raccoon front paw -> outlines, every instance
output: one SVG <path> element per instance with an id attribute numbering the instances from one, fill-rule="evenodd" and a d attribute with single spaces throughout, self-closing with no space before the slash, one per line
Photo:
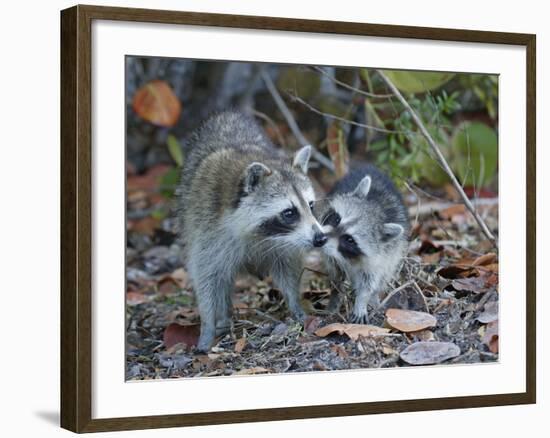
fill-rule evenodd
<path id="1" fill-rule="evenodd" d="M 352 314 L 350 318 L 350 322 L 354 324 L 368 324 L 369 319 L 367 313 L 361 314 L 352 313 Z"/>
<path id="2" fill-rule="evenodd" d="M 214 342 L 215 338 L 214 334 L 212 333 L 201 333 L 199 337 L 199 340 L 196 348 L 199 352 L 204 353 L 208 353 L 210 350 Z"/>

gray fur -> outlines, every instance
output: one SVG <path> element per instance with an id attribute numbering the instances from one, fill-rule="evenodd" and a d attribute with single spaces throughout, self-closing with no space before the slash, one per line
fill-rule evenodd
<path id="1" fill-rule="evenodd" d="M 409 221 L 407 211 L 400 194 L 389 178 L 373 166 L 369 165 L 353 171 L 337 183 L 327 199 L 316 203 L 315 214 L 323 225 L 323 230 L 329 238 L 322 250 L 323 261 L 332 282 L 337 284 L 347 279 L 351 284 L 355 294 L 355 299 L 351 320 L 357 323 L 368 323 L 368 305 L 373 299 L 378 301 L 378 295 L 395 274 L 408 247 Z M 340 294 L 333 291 L 329 305 L 329 311 L 337 311 L 340 304 Z M 352 237 L 356 245 L 345 243 L 348 235 Z M 331 214 L 338 214 L 341 218 L 339 224 Z"/>
<path id="2" fill-rule="evenodd" d="M 216 336 L 228 331 L 231 321 L 231 293 L 236 275 L 244 271 L 261 276 L 272 275 L 275 286 L 280 288 L 287 301 L 291 314 L 300 321 L 306 316 L 299 303 L 299 286 L 304 252 L 313 248 L 312 240 L 315 233 L 320 233 L 321 228 L 308 206 L 315 196 L 311 184 L 306 174 L 310 151 L 307 147 L 297 151 L 293 161 L 282 152 L 274 148 L 253 119 L 237 112 L 223 112 L 208 119 L 193 136 L 189 146 L 178 192 L 178 225 L 188 271 L 194 286 L 201 318 L 201 332 L 198 348 L 208 351 Z M 299 214 L 299 220 L 290 224 L 282 220 L 282 212 L 294 207 Z"/>

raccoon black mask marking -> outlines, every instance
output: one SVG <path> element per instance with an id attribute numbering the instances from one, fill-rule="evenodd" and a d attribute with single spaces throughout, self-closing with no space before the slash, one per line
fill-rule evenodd
<path id="1" fill-rule="evenodd" d="M 274 236 L 280 234 L 287 234 L 293 231 L 295 227 L 300 218 L 300 215 L 296 207 L 292 207 L 284 210 L 277 216 L 270 219 L 264 222 L 260 226 L 261 231 L 267 236 Z"/>
<path id="2" fill-rule="evenodd" d="M 401 196 L 389 178 L 374 166 L 368 165 L 354 171 L 336 183 L 328 198 L 315 206 L 315 213 L 320 219 L 328 241 L 322 249 L 324 263 L 332 281 L 337 282 L 344 276 L 351 282 L 356 295 L 352 318 L 353 322 L 367 322 L 367 304 L 387 283 L 395 273 L 408 246 L 407 239 L 409 224 L 407 210 L 403 203 Z M 333 294 L 331 301 L 331 310 L 337 310 L 339 303 L 339 295 Z"/>

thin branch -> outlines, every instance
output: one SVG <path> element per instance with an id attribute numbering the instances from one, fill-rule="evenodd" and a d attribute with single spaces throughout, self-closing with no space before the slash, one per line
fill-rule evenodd
<path id="1" fill-rule="evenodd" d="M 294 135 L 301 146 L 311 146 L 312 157 L 321 164 L 333 172 L 336 170 L 331 160 L 326 157 L 321 153 L 312 145 L 306 139 L 301 132 L 295 120 L 275 86 L 271 78 L 264 68 L 261 73 L 262 78 L 267 88 L 275 102 L 278 108 L 281 112 Z"/>
<path id="2" fill-rule="evenodd" d="M 452 171 L 450 167 L 437 144 L 427 130 L 420 118 L 390 79 L 380 70 L 376 71 L 382 78 L 401 103 L 410 114 L 415 123 L 435 154 L 439 163 L 443 168 L 445 172 L 449 177 L 453 185 L 461 197 L 467 209 L 471 212 L 482 231 L 489 240 L 497 247 L 497 242 L 495 237 L 491 232 L 481 217 L 478 213 L 470 200 L 465 193 L 461 185 Z"/>
<path id="3" fill-rule="evenodd" d="M 413 281 L 411 280 L 396 288 L 387 294 L 387 295 L 384 299 L 377 307 L 377 309 L 382 309 L 391 298 L 397 293 L 412 285 Z"/>
<path id="4" fill-rule="evenodd" d="M 361 123 L 357 122 L 341 117 L 328 113 L 322 111 L 314 107 L 310 104 L 299 97 L 290 93 L 287 93 L 292 99 L 301 104 L 311 111 L 315 113 L 326 117 L 332 119 L 340 121 L 347 124 L 353 125 L 374 131 L 383 133 L 394 134 L 413 135 L 417 133 L 411 132 L 391 130 Z"/>
<path id="5" fill-rule="evenodd" d="M 366 96 L 372 98 L 378 98 L 383 99 L 393 97 L 393 94 L 378 94 L 372 93 L 365 91 L 353 86 L 339 80 L 333 77 L 326 72 L 320 67 L 311 67 L 316 71 L 320 73 L 328 78 L 333 82 L 358 94 Z"/>

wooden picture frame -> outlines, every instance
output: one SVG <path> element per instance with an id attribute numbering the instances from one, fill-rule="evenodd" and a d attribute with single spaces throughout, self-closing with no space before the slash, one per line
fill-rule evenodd
<path id="1" fill-rule="evenodd" d="M 511 33 L 294 19 L 282 18 L 87 6 L 79 6 L 61 11 L 61 426 L 75 432 L 90 432 L 296 419 L 478 407 L 535 403 L 536 399 L 536 246 L 535 239 L 536 203 L 535 140 L 536 136 L 535 65 L 536 35 Z M 396 38 L 405 38 L 460 42 L 472 42 L 524 46 L 526 50 L 526 121 L 527 166 L 526 307 L 526 391 L 521 393 L 327 405 L 186 414 L 92 419 L 92 211 L 92 157 L 91 153 L 92 117 L 91 71 L 92 67 L 91 27 L 94 20 L 105 20 L 238 28 Z"/>

